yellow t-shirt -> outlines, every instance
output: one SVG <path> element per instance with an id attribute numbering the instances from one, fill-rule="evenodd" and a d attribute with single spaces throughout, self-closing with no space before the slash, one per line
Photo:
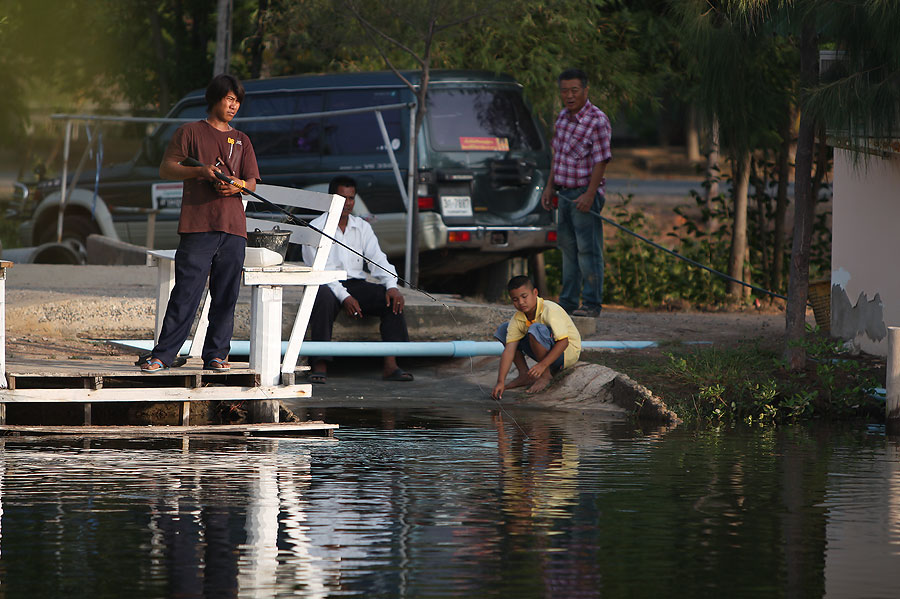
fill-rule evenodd
<path id="1" fill-rule="evenodd" d="M 551 331 L 555 343 L 565 337 L 570 341 L 564 352 L 564 368 L 569 368 L 578 361 L 581 350 L 581 340 L 580 335 L 573 321 L 561 306 L 551 301 L 538 297 L 534 321 L 529 321 L 523 312 L 517 311 L 510 321 L 507 331 L 507 343 L 519 341 L 526 336 L 529 326 L 536 322 L 546 325 Z"/>

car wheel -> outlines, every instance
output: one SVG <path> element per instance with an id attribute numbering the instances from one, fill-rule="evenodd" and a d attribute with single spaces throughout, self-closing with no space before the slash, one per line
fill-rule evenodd
<path id="1" fill-rule="evenodd" d="M 100 233 L 99 229 L 88 216 L 81 215 L 71 215 L 64 217 L 62 243 L 74 251 L 80 263 L 84 265 L 87 261 L 87 252 L 86 243 L 88 235 Z M 40 244 L 56 242 L 56 221 L 52 220 L 52 226 L 43 231 L 38 240 Z"/>

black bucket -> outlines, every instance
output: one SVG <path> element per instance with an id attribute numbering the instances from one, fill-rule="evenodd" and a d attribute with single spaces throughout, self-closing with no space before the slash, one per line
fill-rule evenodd
<path id="1" fill-rule="evenodd" d="M 247 237 L 249 247 L 259 247 L 268 249 L 279 253 L 284 260 L 288 249 L 291 231 L 281 231 L 277 225 L 270 231 L 261 231 L 258 227 L 252 232 L 248 232 Z"/>

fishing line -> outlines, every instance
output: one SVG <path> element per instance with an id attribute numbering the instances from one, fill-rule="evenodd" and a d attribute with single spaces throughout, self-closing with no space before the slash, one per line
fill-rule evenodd
<path id="1" fill-rule="evenodd" d="M 309 228 L 351 252 L 372 265 L 395 277 L 402 283 L 411 289 L 424 295 L 433 301 L 442 304 L 450 311 L 448 306 L 424 290 L 413 285 L 408 281 L 400 277 L 395 273 L 365 256 L 361 253 L 312 225 L 309 221 L 298 217 L 285 209 L 233 180 L 227 175 L 219 171 L 214 171 L 215 176 L 222 181 L 231 185 L 259 200 L 268 206 L 277 210 L 293 221 L 296 225 Z M 187 156 L 180 164 L 193 167 L 200 166 L 206 166 L 198 160 Z"/>
<path id="2" fill-rule="evenodd" d="M 741 285 L 749 288 L 755 291 L 779 298 L 785 300 L 789 299 L 785 296 L 777 293 L 754 285 L 733 277 L 689 258 L 663 246 L 632 230 L 608 218 L 593 210 L 587 212 L 602 221 L 615 227 L 641 240 L 655 248 L 663 251 L 694 266 L 701 268 L 721 278 Z M 574 204 L 577 201 L 557 195 L 562 200 L 570 202 Z"/>

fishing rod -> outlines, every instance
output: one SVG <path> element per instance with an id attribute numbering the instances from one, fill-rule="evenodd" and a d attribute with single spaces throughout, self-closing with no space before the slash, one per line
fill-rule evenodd
<path id="1" fill-rule="evenodd" d="M 370 264 L 397 278 L 400 282 L 412 289 L 421 293 L 437 303 L 441 303 L 429 293 L 413 285 L 390 270 L 363 255 L 359 252 L 314 226 L 310 222 L 295 215 L 278 205 L 233 180 L 227 175 L 218 170 L 213 172 L 217 178 L 239 189 L 282 213 L 297 225 L 309 228 L 358 256 Z M 187 157 L 180 164 L 191 167 L 206 166 L 195 158 Z"/>

